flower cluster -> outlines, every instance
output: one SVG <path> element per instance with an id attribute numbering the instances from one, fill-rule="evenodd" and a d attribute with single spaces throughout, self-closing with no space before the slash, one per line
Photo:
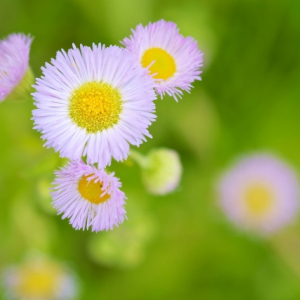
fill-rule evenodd
<path id="1" fill-rule="evenodd" d="M 68 218 L 71 225 L 76 229 L 90 228 L 95 231 L 112 229 L 126 219 L 125 202 L 126 196 L 121 190 L 121 181 L 107 170 L 112 160 L 121 161 L 127 159 L 130 153 L 130 146 L 138 146 L 151 137 L 148 128 L 156 118 L 154 102 L 159 94 L 161 98 L 166 94 L 173 96 L 176 101 L 182 96 L 183 91 L 190 91 L 192 83 L 200 78 L 203 55 L 192 37 L 183 37 L 174 23 L 161 20 L 155 23 L 150 23 L 146 26 L 138 25 L 131 36 L 121 42 L 124 47 L 99 45 L 73 47 L 67 51 L 58 51 L 56 56 L 42 68 L 42 76 L 35 81 L 33 96 L 36 108 L 33 112 L 34 128 L 39 131 L 46 147 L 51 147 L 63 157 L 70 160 L 66 166 L 55 172 L 56 176 L 52 188 L 53 205 L 64 218 Z M 31 38 L 19 34 L 10 36 L 0 44 L 1 53 L 0 58 L 0 100 L 4 100 L 17 89 L 24 86 L 30 70 L 28 63 Z M 166 194 L 175 189 L 181 177 L 181 167 L 179 157 L 175 151 L 160 151 L 149 156 L 147 165 L 142 165 L 144 182 L 148 192 L 155 194 Z"/>
<path id="2" fill-rule="evenodd" d="M 54 206 L 63 219 L 68 218 L 71 225 L 76 229 L 84 229 L 89 228 L 93 231 L 109 230 L 122 223 L 126 218 L 125 202 L 126 196 L 121 190 L 121 181 L 108 169 L 113 159 L 118 162 L 126 160 L 136 162 L 142 169 L 141 175 L 143 184 L 148 192 L 155 195 L 164 195 L 175 190 L 181 180 L 182 168 L 178 152 L 168 148 L 152 149 L 146 157 L 129 147 L 142 145 L 152 135 L 147 131 L 156 118 L 154 102 L 159 95 L 162 99 L 166 94 L 177 100 L 182 97 L 183 91 L 190 92 L 194 80 L 201 80 L 201 69 L 203 62 L 203 53 L 198 49 L 197 42 L 191 37 L 182 37 L 175 23 L 161 20 L 146 26 L 139 25 L 132 31 L 132 35 L 120 41 L 123 47 L 98 45 L 73 47 L 67 51 L 58 51 L 56 56 L 42 68 L 43 75 L 35 80 L 28 62 L 32 38 L 23 34 L 12 34 L 0 42 L 0 101 L 11 99 L 19 100 L 28 97 L 32 86 L 36 91 L 32 93 L 36 107 L 33 111 L 34 128 L 40 132 L 47 148 L 51 147 L 63 157 L 69 159 L 68 165 L 55 172 L 56 177 L 52 185 L 51 194 Z M 220 178 L 218 185 L 219 198 L 221 207 L 231 220 L 241 227 L 265 234 L 276 230 L 289 222 L 296 216 L 298 209 L 299 185 L 295 174 L 290 168 L 277 158 L 268 154 L 256 154 L 240 160 Z"/>

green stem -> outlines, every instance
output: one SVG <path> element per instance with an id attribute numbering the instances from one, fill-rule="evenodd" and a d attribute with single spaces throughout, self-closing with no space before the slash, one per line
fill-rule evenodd
<path id="1" fill-rule="evenodd" d="M 146 169 L 148 167 L 149 163 L 148 158 L 143 155 L 137 151 L 131 149 L 130 152 L 129 157 L 134 161 L 142 168 Z"/>

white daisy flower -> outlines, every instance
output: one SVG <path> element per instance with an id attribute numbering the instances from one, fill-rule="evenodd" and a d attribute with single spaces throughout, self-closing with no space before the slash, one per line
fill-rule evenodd
<path id="1" fill-rule="evenodd" d="M 145 140 L 145 136 L 151 137 L 147 129 L 157 116 L 154 115 L 155 107 L 153 102 L 156 98 L 153 88 L 154 83 L 145 70 L 133 62 L 132 57 L 127 51 L 116 46 L 105 47 L 100 45 L 91 47 L 81 46 L 79 50 L 75 46 L 67 52 L 63 51 L 57 53 L 56 59 L 52 59 L 51 63 L 42 68 L 44 76 L 37 80 L 36 91 L 33 95 L 37 109 L 33 110 L 34 128 L 40 131 L 47 147 L 53 147 L 62 157 L 66 157 L 72 160 L 79 160 L 83 156 L 87 156 L 87 163 L 92 164 L 97 163 L 99 168 L 103 168 L 110 164 L 112 157 L 119 161 L 125 159 L 129 152 L 129 143 L 138 146 Z"/>
<path id="2" fill-rule="evenodd" d="M 182 90 L 190 91 L 193 81 L 202 79 L 199 75 L 201 74 L 200 68 L 203 64 L 203 54 L 198 48 L 197 42 L 191 37 L 184 37 L 180 34 L 176 24 L 172 22 L 168 22 L 164 20 L 161 20 L 152 24 L 151 22 L 146 26 L 138 25 L 135 30 L 132 30 L 132 35 L 121 42 L 129 52 L 133 54 L 137 62 L 144 68 L 148 68 L 150 72 L 155 80 L 155 88 L 158 94 L 162 97 L 166 93 L 176 99 L 182 95 Z"/>
<path id="3" fill-rule="evenodd" d="M 103 170 L 99 170 L 93 166 L 87 165 L 81 161 L 74 161 L 69 163 L 66 167 L 56 172 L 56 178 L 53 184 L 54 186 L 51 195 L 53 199 L 53 203 L 59 214 L 63 214 L 62 219 L 69 218 L 72 226 L 76 229 L 83 229 L 91 227 L 93 231 L 109 230 L 123 222 L 126 217 L 126 212 L 124 208 L 126 198 L 124 193 L 120 190 L 121 184 L 118 178 L 114 177 L 114 173 L 108 174 Z"/>

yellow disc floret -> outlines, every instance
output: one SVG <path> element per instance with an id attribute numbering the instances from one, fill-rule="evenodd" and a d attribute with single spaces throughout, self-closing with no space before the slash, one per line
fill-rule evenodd
<path id="1" fill-rule="evenodd" d="M 55 264 L 46 262 L 40 265 L 26 265 L 21 268 L 20 273 L 20 281 L 17 287 L 17 291 L 21 298 L 28 299 L 43 299 L 54 298 L 58 289 L 62 274 L 63 273 L 61 268 Z"/>
<path id="2" fill-rule="evenodd" d="M 71 118 L 79 127 L 84 128 L 90 133 L 95 133 L 111 127 L 118 123 L 122 109 L 122 103 L 120 91 L 109 84 L 101 82 L 87 82 L 82 85 L 73 92 L 70 99 L 69 112 Z"/>
<path id="3" fill-rule="evenodd" d="M 89 177 L 93 176 L 93 174 L 87 176 L 83 176 L 80 180 L 78 184 L 78 190 L 83 198 L 84 198 L 90 202 L 96 204 L 102 203 L 106 201 L 111 198 L 110 194 L 106 193 L 105 195 L 101 196 L 105 190 L 101 189 L 103 188 L 103 184 L 101 181 L 95 182 L 94 183 L 94 179 L 88 180 Z"/>
<path id="4" fill-rule="evenodd" d="M 176 66 L 174 58 L 167 52 L 164 50 L 160 48 L 151 48 L 147 50 L 146 50 L 142 58 L 141 63 L 144 68 L 149 66 L 153 61 L 155 61 L 151 66 L 149 69 L 151 74 L 153 74 L 157 73 L 157 74 L 153 76 L 153 78 L 166 80 L 171 77 L 173 76 L 176 71 Z"/>
<path id="5" fill-rule="evenodd" d="M 273 196 L 272 192 L 268 187 L 261 185 L 253 185 L 246 190 L 245 197 L 246 205 L 248 210 L 251 215 L 258 216 L 263 215 L 269 212 L 273 205 L 273 200 L 272 202 Z"/>

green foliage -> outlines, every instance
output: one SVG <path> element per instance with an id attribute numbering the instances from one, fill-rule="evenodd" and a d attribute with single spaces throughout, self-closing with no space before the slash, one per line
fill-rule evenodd
<path id="1" fill-rule="evenodd" d="M 203 80 L 194 84 L 191 94 L 185 93 L 179 103 L 168 97 L 156 101 L 158 119 L 150 128 L 153 138 L 139 148 L 145 154 L 155 147 L 167 147 L 179 152 L 183 166 L 183 177 L 180 187 L 173 193 L 163 197 L 150 196 L 143 188 L 138 167 L 114 162 L 111 168 L 121 180 L 127 197 L 128 219 L 113 236 L 111 232 L 92 233 L 85 231 L 77 231 L 53 212 L 47 190 L 54 177 L 53 171 L 65 163 L 53 150 L 44 148 L 39 134 L 32 129 L 31 112 L 33 108 L 32 98 L 20 103 L 5 101 L 0 104 L 0 188 L 1 192 L 0 229 L 0 268 L 19 261 L 31 248 L 41 250 L 69 263 L 82 280 L 82 299 L 115 299 L 146 300 L 150 299 L 261 300 L 300 300 L 300 243 L 283 238 L 290 231 L 294 232 L 293 239 L 300 233 L 298 223 L 266 241 L 244 234 L 227 221 L 218 207 L 214 187 L 217 176 L 237 155 L 262 150 L 268 150 L 276 153 L 300 171 L 300 119 L 300 84 L 300 7 L 298 1 L 281 0 L 246 1 L 232 0 L 192 1 L 148 0 L 144 1 L 130 0 L 72 0 L 36 1 L 0 0 L 0 38 L 17 31 L 34 35 L 30 63 L 34 74 L 41 76 L 40 68 L 54 56 L 58 50 L 71 48 L 72 43 L 89 45 L 93 43 L 116 44 L 140 22 L 145 24 L 162 18 L 176 22 L 184 35 L 194 36 L 205 53 Z M 103 245 L 97 250 L 102 239 L 114 254 L 109 256 Z M 131 216 L 140 212 L 145 217 L 142 221 Z M 141 255 L 134 260 L 129 254 Z M 138 232 L 140 227 L 147 226 L 142 233 Z"/>

